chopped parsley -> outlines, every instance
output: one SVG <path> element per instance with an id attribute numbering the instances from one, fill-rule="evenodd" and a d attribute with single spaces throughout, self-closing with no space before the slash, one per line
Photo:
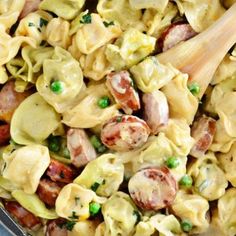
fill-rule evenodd
<path id="1" fill-rule="evenodd" d="M 100 183 L 96 182 L 91 186 L 91 191 L 92 189 L 95 193 L 96 191 L 100 185 Z"/>
<path id="2" fill-rule="evenodd" d="M 83 15 L 81 20 L 80 21 L 81 24 L 90 24 L 92 21 L 91 15 L 92 14 L 88 13 L 84 15 Z"/>
<path id="3" fill-rule="evenodd" d="M 65 224 L 66 229 L 70 231 L 72 231 L 74 226 L 76 223 L 75 221 L 67 221 Z"/>
<path id="4" fill-rule="evenodd" d="M 138 212 L 140 211 L 134 210 L 133 213 L 134 216 L 136 216 L 136 224 L 141 221 L 141 214 Z"/>
<path id="5" fill-rule="evenodd" d="M 122 116 L 119 116 L 116 118 L 116 122 L 121 122 L 122 120 Z"/>
<path id="6" fill-rule="evenodd" d="M 103 23 L 105 27 L 108 27 L 115 24 L 114 23 L 113 21 L 109 22 L 103 21 Z"/>
<path id="7" fill-rule="evenodd" d="M 39 26 L 41 27 L 46 26 L 47 26 L 48 22 L 48 21 L 42 18 L 40 18 Z"/>
<path id="8" fill-rule="evenodd" d="M 34 27 L 36 25 L 32 22 L 29 22 L 28 25 L 30 27 Z"/>
<path id="9" fill-rule="evenodd" d="M 74 211 L 72 211 L 72 216 L 67 217 L 73 220 L 78 220 L 79 218 L 79 216 L 75 214 L 77 213 Z"/>

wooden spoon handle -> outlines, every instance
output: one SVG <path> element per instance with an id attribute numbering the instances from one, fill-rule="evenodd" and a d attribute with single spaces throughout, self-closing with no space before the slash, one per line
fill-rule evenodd
<path id="1" fill-rule="evenodd" d="M 163 63 L 171 63 L 175 67 L 181 71 L 188 74 L 190 78 L 189 83 L 195 82 L 199 84 L 201 89 L 199 94 L 199 98 L 201 98 L 212 79 L 215 72 L 220 63 L 229 50 L 236 42 L 236 4 L 234 4 L 226 13 L 211 26 L 206 30 L 189 40 L 179 44 L 167 51 L 157 56 L 158 60 Z"/>

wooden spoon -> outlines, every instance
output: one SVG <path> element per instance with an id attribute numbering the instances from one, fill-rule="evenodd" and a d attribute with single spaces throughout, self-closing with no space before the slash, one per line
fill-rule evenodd
<path id="1" fill-rule="evenodd" d="M 230 49 L 236 42 L 236 3 L 231 8 L 226 11 L 224 15 L 220 18 L 211 26 L 206 30 L 189 40 L 179 44 L 167 51 L 157 56 L 158 60 L 162 63 L 170 63 L 176 68 L 185 73 L 189 74 L 189 84 L 196 82 L 200 87 L 200 92 L 197 97 L 201 98 L 212 79 L 215 72 L 220 63 L 224 57 Z"/>

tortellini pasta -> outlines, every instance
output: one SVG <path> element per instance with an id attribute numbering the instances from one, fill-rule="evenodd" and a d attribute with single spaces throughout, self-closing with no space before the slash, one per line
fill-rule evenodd
<path id="1" fill-rule="evenodd" d="M 84 85 L 83 79 L 83 75 L 81 70 L 79 62 L 78 62 L 72 57 L 70 53 L 60 47 L 56 47 L 54 53 L 50 59 L 44 60 L 43 65 L 43 75 L 40 76 L 37 81 L 36 86 L 39 93 L 47 102 L 53 106 L 58 113 L 62 113 L 73 105 L 75 101 L 78 97 L 80 92 Z M 54 81 L 59 81 L 62 85 L 63 91 L 59 94 L 52 91 L 50 86 Z"/>
<path id="2" fill-rule="evenodd" d="M 87 188 L 91 188 L 96 182 L 99 185 L 95 193 L 101 196 L 109 197 L 110 196 L 117 191 L 120 185 L 123 181 L 124 173 L 124 168 L 123 164 L 118 161 L 117 160 L 117 156 L 113 154 L 105 154 L 88 163 L 84 170 L 82 172 L 74 181 L 76 183 Z"/>
<path id="3" fill-rule="evenodd" d="M 138 64 L 133 66 L 132 66 L 130 70 L 139 89 L 145 93 L 149 93 L 161 88 L 173 79 L 178 71 L 177 71 L 169 65 L 164 65 L 160 63 L 159 62 L 156 58 L 152 56 L 147 58 Z"/>
<path id="4" fill-rule="evenodd" d="M 67 232 L 67 236 L 90 236 L 95 235 L 95 232 L 97 224 L 95 221 L 87 220 L 85 221 L 80 221 L 76 223 L 71 231 L 68 230 Z"/>
<path id="5" fill-rule="evenodd" d="M 209 208 L 209 204 L 207 200 L 199 195 L 195 194 L 188 193 L 182 190 L 178 191 L 178 192 L 175 200 L 171 207 L 175 215 L 177 216 L 183 220 L 188 220 L 193 224 L 193 228 L 190 233 L 201 233 L 205 231 L 206 231 L 209 226 L 209 223 L 206 218 L 206 214 Z"/>
<path id="6" fill-rule="evenodd" d="M 188 76 L 185 74 L 179 74 L 173 79 L 165 86 L 162 89 L 162 90 L 166 96 L 168 101 L 170 112 L 170 117 L 173 118 L 181 118 L 186 119 L 187 123 L 190 124 L 194 121 L 193 120 L 198 108 L 198 100 L 189 90 L 187 86 Z"/>
<path id="7" fill-rule="evenodd" d="M 115 69 L 119 70 L 123 68 L 128 68 L 132 66 L 140 61 L 150 54 L 154 49 L 155 47 L 156 39 L 153 37 L 147 35 L 133 28 L 131 28 L 126 31 L 118 38 L 114 44 L 109 44 L 107 45 L 106 54 L 108 60 L 115 68 Z"/>
<path id="8" fill-rule="evenodd" d="M 20 13 L 24 6 L 25 2 L 25 0 L 4 0 L 0 1 L 0 14 L 7 13 L 7 12 L 16 11 Z"/>
<path id="9" fill-rule="evenodd" d="M 193 177 L 195 190 L 196 190 L 198 194 L 199 194 L 208 200 L 211 201 L 218 199 L 223 195 L 224 195 L 226 189 L 228 185 L 224 172 L 219 168 L 217 164 L 217 160 L 213 153 L 209 153 L 202 157 L 202 158 L 195 161 L 188 170 L 188 174 Z"/>
<path id="10" fill-rule="evenodd" d="M 217 156 L 219 161 L 222 168 L 225 172 L 225 176 L 228 181 L 235 187 L 236 187 L 236 174 L 235 170 L 236 166 L 236 143 L 234 143 L 231 148 L 229 152 L 224 154 L 225 153 L 219 153 Z"/>
<path id="11" fill-rule="evenodd" d="M 8 80 L 8 75 L 6 71 L 6 68 L 4 66 L 0 66 L 0 84 L 3 84 L 7 82 Z"/>
<path id="12" fill-rule="evenodd" d="M 222 15 L 225 11 L 220 2 L 220 0 L 190 0 L 192 1 L 184 0 L 175 0 L 180 8 L 180 11 L 185 14 L 186 17 L 188 21 L 192 27 L 196 32 L 200 32 L 207 28 Z"/>
<path id="13" fill-rule="evenodd" d="M 63 18 L 67 20 L 70 20 L 74 18 L 79 12 L 83 6 L 85 2 L 85 0 L 43 0 L 40 5 L 40 9 L 41 9 L 55 13 L 58 16 Z"/>
<path id="14" fill-rule="evenodd" d="M 157 38 L 159 38 L 164 30 L 169 26 L 177 15 L 178 14 L 178 10 L 176 6 L 176 5 L 171 2 L 169 2 L 167 6 L 164 11 L 164 12 L 157 11 L 157 10 L 152 8 L 150 9 L 145 10 L 144 15 L 143 13 L 142 21 L 144 22 L 147 34 Z"/>
<path id="15" fill-rule="evenodd" d="M 92 13 L 91 16 L 91 22 L 89 23 L 80 24 L 80 26 L 76 34 L 75 38 L 77 46 L 80 51 L 85 54 L 89 54 L 93 52 L 97 49 L 103 46 L 111 40 L 116 38 L 119 37 L 122 31 L 118 25 L 111 25 L 108 27 L 106 27 L 103 20 L 98 14 Z"/>
<path id="16" fill-rule="evenodd" d="M 61 217 L 65 218 L 69 220 L 73 219 L 78 221 L 87 219 L 90 215 L 89 210 L 89 205 L 91 202 L 95 202 L 103 204 L 106 200 L 106 198 L 99 197 L 91 190 L 84 188 L 78 184 L 72 183 L 67 185 L 60 191 L 58 198 L 57 196 L 56 205 L 56 213 Z"/>
<path id="17" fill-rule="evenodd" d="M 58 218 L 58 216 L 55 211 L 54 209 L 47 209 L 45 205 L 39 198 L 36 194 L 28 194 L 21 190 L 16 190 L 12 192 L 12 195 L 20 204 L 22 206 L 26 209 L 32 213 L 36 216 L 41 217 L 45 219 L 54 219 Z"/>
<path id="18" fill-rule="evenodd" d="M 104 217 L 105 225 L 105 229 L 104 236 L 132 235 L 133 230 L 134 232 L 134 227 L 138 219 L 137 218 L 137 214 L 135 213 L 137 210 L 128 194 L 126 194 L 122 192 L 117 192 L 111 196 L 105 203 L 102 207 L 102 213 Z"/>
<path id="19" fill-rule="evenodd" d="M 14 113 L 12 118 L 11 125 L 11 136 L 16 143 L 24 145 L 35 143 L 41 143 L 54 131 L 59 127 L 60 123 L 60 117 L 50 105 L 37 93 L 35 93 L 24 100 L 17 109 Z"/>
<path id="20" fill-rule="evenodd" d="M 131 7 L 133 7 L 135 9 L 139 9 L 154 8 L 161 12 L 163 12 L 166 7 L 168 3 L 168 0 L 154 1 L 156 0 L 129 0 Z"/>
<path id="21" fill-rule="evenodd" d="M 57 46 L 67 49 L 71 43 L 71 38 L 69 34 L 70 27 L 70 23 L 67 21 L 59 17 L 57 18 L 53 18 L 48 24 L 46 28 L 45 37 L 48 43 L 53 46 L 55 47 Z"/>
<path id="22" fill-rule="evenodd" d="M 31 145 L 20 148 L 13 152 L 9 155 L 4 155 L 4 159 L 6 163 L 6 167 L 3 173 L 3 177 L 9 180 L 14 184 L 18 186 L 23 189 L 25 193 L 31 194 L 35 192 L 38 186 L 40 179 L 49 165 L 50 163 L 50 159 L 49 152 L 47 147 L 41 145 L 35 144 L 36 145 Z"/>
<path id="23" fill-rule="evenodd" d="M 102 46 L 94 52 L 87 55 L 82 55 L 79 60 L 83 71 L 84 76 L 89 78 L 93 80 L 100 80 L 104 78 L 104 76 L 111 72 L 113 69 L 110 62 L 107 59 L 105 54 L 106 46 Z"/>
<path id="24" fill-rule="evenodd" d="M 154 235 L 152 234 L 156 231 L 155 230 L 153 226 L 150 221 L 140 221 L 136 226 L 134 236 L 149 236 Z"/>
<path id="25" fill-rule="evenodd" d="M 231 188 L 226 191 L 226 192 L 218 201 L 218 206 L 217 210 L 213 216 L 213 220 L 217 222 L 220 227 L 224 231 L 225 235 L 230 236 L 234 236 L 236 233 L 236 217 L 235 213 L 236 209 L 236 190 L 235 188 Z"/>
<path id="26" fill-rule="evenodd" d="M 98 12 L 102 17 L 108 21 L 115 21 L 119 23 L 123 31 L 131 27 L 137 28 L 139 29 L 143 29 L 144 27 L 141 21 L 142 14 L 141 10 L 136 10 L 131 7 L 128 0 L 111 1 L 107 0 L 99 0 L 97 7 Z"/>
<path id="27" fill-rule="evenodd" d="M 112 102 L 112 98 L 104 84 L 101 84 L 97 85 L 90 85 L 85 91 L 85 95 L 83 99 L 74 107 L 70 110 L 66 111 L 63 115 L 63 122 L 67 125 L 71 127 L 82 128 L 91 128 L 102 124 L 109 119 L 117 114 L 118 114 L 118 110 L 119 108 L 117 104 L 112 104 L 106 108 L 105 109 L 101 109 L 97 104 L 98 100 L 102 97 L 104 96 L 108 96 L 111 100 Z"/>
<path id="28" fill-rule="evenodd" d="M 177 219 L 174 215 L 171 214 L 167 216 L 162 214 L 158 214 L 150 218 L 150 222 L 155 228 L 159 233 L 160 236 L 173 236 L 181 234 L 182 232 L 179 221 Z"/>
<path id="29" fill-rule="evenodd" d="M 16 36 L 27 36 L 34 39 L 38 44 L 38 45 L 43 41 L 41 40 L 45 40 L 45 35 L 46 27 L 48 23 L 52 18 L 52 16 L 48 13 L 44 11 L 39 11 L 28 14 L 25 18 L 23 18 L 20 22 L 20 23 L 15 32 Z"/>

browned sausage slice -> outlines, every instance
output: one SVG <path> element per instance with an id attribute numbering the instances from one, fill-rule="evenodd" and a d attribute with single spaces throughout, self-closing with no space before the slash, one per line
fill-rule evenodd
<path id="1" fill-rule="evenodd" d="M 22 226 L 33 230 L 38 228 L 41 224 L 41 223 L 40 219 L 24 208 L 17 202 L 15 201 L 8 201 L 10 202 L 5 202 L 4 207 L 5 205 L 5 208 L 13 217 L 17 219 L 17 220 Z"/>
<path id="2" fill-rule="evenodd" d="M 15 91 L 14 89 L 15 85 L 14 86 L 14 81 L 10 81 L 4 85 L 0 93 L 0 120 L 3 120 L 9 123 L 15 110 L 26 97 L 30 95 L 30 93 L 26 91 L 27 92 L 20 93 Z"/>
<path id="3" fill-rule="evenodd" d="M 146 122 L 139 118 L 135 116 L 128 115 L 125 115 L 121 116 L 116 116 L 111 119 L 102 127 L 101 134 L 101 140 L 105 146 L 106 145 L 109 148 L 113 150 L 120 151 L 127 151 L 142 146 L 147 140 L 150 133 L 150 130 Z"/>
<path id="4" fill-rule="evenodd" d="M 204 155 L 204 154 L 208 149 L 212 143 L 213 142 L 213 138 L 216 131 L 216 120 L 213 119 L 213 118 L 205 116 L 203 116 L 201 117 L 195 121 L 191 129 L 191 135 L 195 140 L 195 144 L 192 148 L 190 154 L 195 157 L 198 158 Z"/>
<path id="5" fill-rule="evenodd" d="M 140 109 L 140 101 L 139 96 L 137 92 L 134 88 L 133 80 L 132 80 L 128 71 L 122 71 L 118 72 L 113 72 L 107 75 L 106 85 L 118 104 L 121 106 L 125 113 L 130 115 L 131 114 L 135 111 Z"/>
<path id="6" fill-rule="evenodd" d="M 0 145 L 3 145 L 7 143 L 10 139 L 10 125 L 8 124 L 2 124 L 4 125 L 0 125 Z"/>
<path id="7" fill-rule="evenodd" d="M 162 50 L 162 51 L 166 51 L 181 42 L 187 40 L 191 38 L 197 34 L 188 23 L 183 23 L 177 22 L 179 23 L 174 23 L 167 28 L 163 33 L 158 42 L 159 45 Z"/>
<path id="8" fill-rule="evenodd" d="M 72 162 L 73 165 L 79 168 L 80 167 L 84 166 L 89 162 L 95 159 L 96 157 L 96 152 L 94 148 L 88 138 L 88 137 L 83 129 L 72 129 L 72 128 L 68 130 L 67 135 L 67 147 L 69 150 Z"/>
<path id="9" fill-rule="evenodd" d="M 55 160 L 51 160 L 50 164 L 46 172 L 46 175 L 49 176 L 52 181 L 64 183 L 71 183 L 73 180 L 75 176 L 75 174 L 72 168 Z"/>
<path id="10" fill-rule="evenodd" d="M 144 115 L 143 117 L 146 122 L 150 128 L 153 134 L 157 134 L 160 130 L 160 129 L 164 127 L 168 124 L 169 114 L 169 109 L 167 100 L 165 96 L 162 92 L 157 90 L 151 93 L 144 94 L 142 97 L 143 105 L 144 103 L 143 111 L 144 109 Z"/>
<path id="11" fill-rule="evenodd" d="M 41 179 L 37 191 L 37 193 L 40 199 L 49 206 L 52 207 L 56 206 L 55 205 L 56 198 L 57 198 L 61 189 L 61 187 L 56 183 L 50 180 L 46 179 Z"/>
<path id="12" fill-rule="evenodd" d="M 65 220 L 61 218 L 58 219 L 47 222 L 49 223 L 47 223 L 46 234 L 44 235 L 49 236 L 67 236 L 68 234 L 67 235 L 67 230 L 65 226 L 66 220 Z"/>
<path id="13" fill-rule="evenodd" d="M 42 1 L 40 0 L 26 0 L 25 3 L 23 10 L 22 10 L 20 15 L 19 18 L 21 19 L 28 15 L 28 14 L 37 10 L 38 10 L 40 2 Z"/>
<path id="14" fill-rule="evenodd" d="M 148 168 L 138 171 L 134 176 L 132 176 L 128 184 L 129 192 L 133 200 L 137 206 L 144 210 L 152 210 L 156 211 L 171 205 L 175 199 L 178 188 L 176 181 L 170 172 L 168 168 L 164 167 L 159 168 L 152 167 Z"/>

